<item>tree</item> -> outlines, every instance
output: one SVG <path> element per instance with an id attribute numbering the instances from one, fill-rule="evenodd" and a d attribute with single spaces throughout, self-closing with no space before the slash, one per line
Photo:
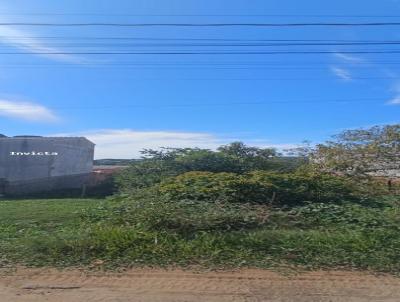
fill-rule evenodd
<path id="1" fill-rule="evenodd" d="M 217 173 L 225 172 L 242 174 L 254 170 L 263 170 L 286 171 L 295 169 L 297 163 L 290 158 L 280 157 L 275 149 L 267 148 L 250 147 L 240 142 L 235 142 L 226 146 L 222 146 L 215 151 L 206 149 L 194 148 L 162 148 L 159 150 L 146 149 L 141 152 L 143 156 L 141 160 L 133 162 L 129 168 L 123 170 L 116 178 L 117 183 L 122 191 L 133 191 L 152 186 L 167 178 L 191 171 L 197 171 Z"/>
<path id="2" fill-rule="evenodd" d="M 312 162 L 323 170 L 355 176 L 390 176 L 400 172 L 400 124 L 394 124 L 396 125 L 377 126 L 367 129 L 348 130 L 334 136 L 334 140 L 318 145 L 312 155 Z"/>
<path id="3" fill-rule="evenodd" d="M 222 146 L 217 149 L 219 153 L 224 154 L 233 158 L 240 163 L 244 172 L 248 171 L 257 170 L 279 170 L 285 163 L 276 159 L 281 155 L 273 148 L 263 148 L 247 146 L 241 142 L 234 142 L 227 145 Z"/>

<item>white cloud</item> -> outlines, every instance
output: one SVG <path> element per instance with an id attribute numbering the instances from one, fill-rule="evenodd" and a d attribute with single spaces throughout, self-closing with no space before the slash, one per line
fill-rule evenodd
<path id="1" fill-rule="evenodd" d="M 345 54 L 338 52 L 337 52 L 333 54 L 334 56 L 335 57 L 343 61 L 350 63 L 362 63 L 366 61 L 362 58 L 357 56 Z"/>
<path id="2" fill-rule="evenodd" d="M 48 46 L 42 41 L 38 38 L 33 37 L 30 33 L 15 28 L 11 26 L 0 26 L 0 43 L 34 54 L 54 60 L 67 62 L 74 63 L 81 63 L 85 61 L 81 58 L 75 56 L 67 54 L 63 54 L 64 50 L 57 48 Z"/>
<path id="3" fill-rule="evenodd" d="M 387 104 L 392 105 L 400 105 L 400 81 L 399 81 L 394 85 L 393 86 L 390 91 L 394 93 L 396 95 L 388 101 Z"/>
<path id="4" fill-rule="evenodd" d="M 393 98 L 394 99 L 389 100 L 388 104 L 395 105 L 400 105 L 400 95 L 397 96 Z"/>
<path id="5" fill-rule="evenodd" d="M 206 133 L 186 132 L 164 131 L 138 131 L 127 129 L 105 129 L 103 130 L 84 132 L 77 134 L 80 136 L 85 136 L 96 144 L 96 158 L 137 158 L 141 156 L 140 151 L 145 148 L 159 149 L 161 147 L 197 147 L 213 149 L 219 145 L 218 139 L 212 135 Z"/>
<path id="6" fill-rule="evenodd" d="M 352 80 L 352 78 L 351 73 L 347 70 L 343 68 L 335 67 L 331 67 L 331 70 L 335 76 L 336 75 L 339 78 L 343 80 L 348 81 Z"/>
<path id="7" fill-rule="evenodd" d="M 352 75 L 350 71 L 349 72 L 349 68 L 354 67 L 358 64 L 365 63 L 367 61 L 360 57 L 352 55 L 340 53 L 341 52 L 336 52 L 332 55 L 341 62 L 336 63 L 342 65 L 346 66 L 345 67 L 331 66 L 330 69 L 333 74 L 340 79 L 346 81 L 351 81 L 352 79 Z"/>
<path id="8" fill-rule="evenodd" d="M 37 122 L 54 122 L 58 120 L 58 117 L 49 109 L 41 105 L 28 102 L 19 102 L 1 99 L 0 100 L 0 116 L 2 116 L 30 121 Z"/>
<path id="9" fill-rule="evenodd" d="M 55 136 L 84 136 L 96 144 L 95 158 L 99 159 L 104 158 L 123 158 L 127 159 L 134 158 L 138 158 L 141 156 L 140 151 L 147 148 L 156 149 L 160 149 L 160 147 L 176 147 L 180 148 L 189 147 L 196 147 L 208 149 L 215 149 L 219 146 L 234 141 L 242 140 L 239 138 L 223 137 L 208 133 L 198 132 L 162 131 L 140 131 L 129 129 L 104 129 L 102 130 L 90 131 L 68 134 L 58 134 Z M 265 140 L 243 140 L 248 144 L 261 147 L 272 147 L 280 149 L 285 149 L 297 146 L 293 144 L 270 144 Z"/>

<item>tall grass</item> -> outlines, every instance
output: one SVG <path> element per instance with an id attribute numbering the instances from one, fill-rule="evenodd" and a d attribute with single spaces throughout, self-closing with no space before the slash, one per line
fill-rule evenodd
<path id="1" fill-rule="evenodd" d="M 162 266 L 177 265 L 221 268 L 246 266 L 267 268 L 288 265 L 306 268 L 334 268 L 363 269 L 396 273 L 400 272 L 400 261 L 398 257 L 400 251 L 399 210 L 397 200 L 391 199 L 375 207 L 344 203 L 340 205 L 315 204 L 285 210 L 260 208 L 243 205 L 238 206 L 215 205 L 206 212 L 202 204 L 188 203 L 170 205 L 154 201 L 145 204 L 131 200 L 126 202 L 104 201 L 100 204 L 78 199 L 69 205 L 67 201 L 53 201 L 46 203 L 48 215 L 34 216 L 34 210 L 38 205 L 31 201 L 22 201 L 16 204 L 0 202 L 0 209 L 7 209 L 0 217 L 0 265 L 5 266 L 19 264 L 39 266 L 90 266 L 96 263 L 109 268 L 145 265 Z M 241 227 L 229 228 L 230 223 L 236 225 L 239 220 Z"/>

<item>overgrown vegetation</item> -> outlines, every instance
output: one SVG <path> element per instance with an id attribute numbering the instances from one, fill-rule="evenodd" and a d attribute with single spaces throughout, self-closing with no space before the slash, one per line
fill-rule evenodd
<path id="1" fill-rule="evenodd" d="M 321 168 L 321 163 L 301 157 L 284 157 L 274 150 L 246 146 L 241 143 L 233 143 L 217 150 L 185 149 L 144 150 L 144 160 L 135 161 L 116 178 L 119 193 L 105 200 L 11 201 L 0 201 L 0 264 L 53 265 L 61 266 L 78 265 L 112 267 L 143 265 L 167 265 L 217 267 L 274 267 L 288 265 L 309 268 L 340 268 L 363 269 L 399 273 L 400 231 L 400 198 L 392 187 L 388 188 L 385 181 L 380 181 L 365 175 L 342 173 Z"/>
<path id="2" fill-rule="evenodd" d="M 257 170 L 283 172 L 295 171 L 303 162 L 303 159 L 296 157 L 288 157 L 282 156 L 276 150 L 269 148 L 263 148 L 249 147 L 240 142 L 235 142 L 229 145 L 220 147 L 215 151 L 193 148 L 180 149 L 172 148 L 165 148 L 160 151 L 154 150 L 143 150 L 143 160 L 134 162 L 117 177 L 116 181 L 122 192 L 131 194 L 141 189 L 155 185 L 168 178 L 192 171 L 202 172 L 223 173 L 232 173 L 241 174 Z"/>
<path id="3" fill-rule="evenodd" d="M 234 267 L 243 266 L 271 268 L 286 265 L 299 265 L 306 268 L 343 268 L 364 269 L 397 273 L 400 269 L 398 254 L 400 249 L 399 214 L 399 199 L 381 200 L 378 207 L 347 203 L 339 205 L 314 203 L 285 210 L 262 205 L 172 202 L 151 199 L 146 203 L 126 199 L 102 201 L 94 200 L 0 201 L 1 266 L 8 266 L 16 263 L 40 266 L 46 265 L 67 266 L 76 265 L 113 267 L 145 265 L 178 265 L 182 266 L 195 265 L 210 267 Z"/>
<path id="4" fill-rule="evenodd" d="M 317 145 L 314 150 L 308 150 L 317 168 L 358 177 L 363 176 L 369 176 L 373 175 L 378 176 L 394 174 L 399 171 L 400 167 L 399 159 L 400 155 L 400 124 L 391 125 L 377 126 L 366 129 L 347 130 L 333 137 L 333 140 Z"/>
<path id="5" fill-rule="evenodd" d="M 321 202 L 339 202 L 343 200 L 362 200 L 361 192 L 357 192 L 357 185 L 347 178 L 343 177 L 334 176 L 324 173 L 297 172 L 289 173 L 280 173 L 264 171 L 254 171 L 241 175 L 232 173 L 188 172 L 161 182 L 157 187 L 157 193 L 174 201 L 186 200 L 230 202 L 236 202 L 243 203 L 248 202 L 260 204 L 277 205 L 283 206 L 300 204 L 306 201 Z"/>

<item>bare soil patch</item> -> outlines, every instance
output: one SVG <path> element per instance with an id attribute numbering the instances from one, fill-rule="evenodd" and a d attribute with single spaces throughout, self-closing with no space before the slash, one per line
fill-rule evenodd
<path id="1" fill-rule="evenodd" d="M 232 272 L 195 272 L 175 270 L 136 269 L 121 273 L 90 273 L 77 270 L 60 271 L 45 269 L 19 269 L 15 272 L 0 274 L 0 302 L 40 302 L 44 301 L 57 302 L 83 301 L 88 302 L 96 301 L 107 302 L 115 301 L 122 302 L 232 302 L 294 301 L 299 302 L 329 301 L 334 302 L 387 301 L 400 301 L 400 279 L 392 276 L 384 275 L 377 276 L 359 272 L 324 271 L 310 272 L 288 276 L 265 270 L 243 270 Z"/>

